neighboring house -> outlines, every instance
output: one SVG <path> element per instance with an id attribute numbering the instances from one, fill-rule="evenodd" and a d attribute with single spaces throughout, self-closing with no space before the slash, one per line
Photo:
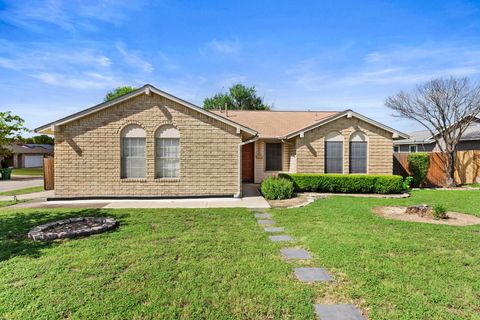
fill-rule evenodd
<path id="1" fill-rule="evenodd" d="M 394 141 L 394 152 L 410 153 L 413 152 L 441 152 L 440 148 L 433 137 L 429 130 L 419 131 L 410 133 L 410 139 L 403 139 Z M 469 126 L 461 138 L 457 148 L 458 151 L 473 150 L 480 150 L 480 118 L 476 118 Z"/>
<path id="2" fill-rule="evenodd" d="M 39 133 L 55 135 L 55 193 L 57 197 L 173 197 L 212 196 L 241 196 L 242 182 L 259 182 L 267 176 L 277 174 L 282 171 L 305 173 L 354 173 L 391 174 L 393 164 L 392 155 L 393 139 L 408 137 L 404 134 L 350 110 L 339 112 L 230 111 L 226 113 L 220 111 L 210 112 L 148 85 L 114 100 L 103 103 L 36 129 Z"/>
<path id="3" fill-rule="evenodd" d="M 54 146 L 47 144 L 29 144 L 13 143 L 11 146 L 12 155 L 3 159 L 8 167 L 21 168 L 28 168 L 43 167 L 43 158 L 47 156 L 53 156 L 54 150 Z"/>

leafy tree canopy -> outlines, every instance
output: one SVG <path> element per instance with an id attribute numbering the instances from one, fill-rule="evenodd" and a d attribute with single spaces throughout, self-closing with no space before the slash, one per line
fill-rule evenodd
<path id="1" fill-rule="evenodd" d="M 217 109 L 224 109 L 226 105 L 229 110 L 270 110 L 272 107 L 263 102 L 263 97 L 258 97 L 255 86 L 248 87 L 244 85 L 240 84 L 235 84 L 230 88 L 228 93 L 216 93 L 213 97 L 209 98 L 205 98 L 203 104 L 204 109 L 208 110 Z"/>
<path id="2" fill-rule="evenodd" d="M 35 136 L 27 138 L 23 138 L 19 139 L 20 142 L 30 144 L 54 144 L 54 138 L 47 135 L 39 135 Z"/>
<path id="3" fill-rule="evenodd" d="M 26 132 L 30 131 L 24 127 L 24 120 L 20 117 L 11 113 L 10 110 L 6 112 L 0 112 L 0 156 L 9 156 L 11 153 L 10 144 L 16 140 L 21 139 L 20 133 L 24 131 Z"/>
<path id="4" fill-rule="evenodd" d="M 118 87 L 108 92 L 107 93 L 105 96 L 104 101 L 110 101 L 124 95 L 137 89 L 137 88 L 130 86 L 121 86 L 123 87 Z"/>

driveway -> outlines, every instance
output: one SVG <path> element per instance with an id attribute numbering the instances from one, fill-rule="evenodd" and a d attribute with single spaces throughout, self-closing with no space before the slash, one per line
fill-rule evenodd
<path id="1" fill-rule="evenodd" d="M 13 190 L 34 187 L 39 186 L 43 186 L 43 177 L 30 177 L 16 176 L 12 176 L 12 180 L 0 180 L 0 192 L 10 191 Z"/>

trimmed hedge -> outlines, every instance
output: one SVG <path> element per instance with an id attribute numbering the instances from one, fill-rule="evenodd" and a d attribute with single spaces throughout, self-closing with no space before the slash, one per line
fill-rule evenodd
<path id="1" fill-rule="evenodd" d="M 384 194 L 403 193 L 403 177 L 396 175 L 360 175 L 351 174 L 347 175 L 335 174 L 293 174 L 283 173 L 278 175 L 280 177 L 291 180 L 293 183 L 295 190 L 300 191 L 325 192 L 342 193 L 373 193 Z"/>
<path id="2" fill-rule="evenodd" d="M 279 200 L 292 198 L 294 190 L 293 182 L 290 179 L 272 177 L 268 177 L 262 181 L 261 186 L 261 191 L 263 195 L 266 199 L 273 200 Z"/>
<path id="3" fill-rule="evenodd" d="M 408 164 L 410 172 L 412 173 L 414 185 L 418 187 L 422 185 L 425 181 L 427 176 L 430 163 L 430 158 L 428 153 L 421 152 L 417 153 L 412 153 L 408 155 Z"/>

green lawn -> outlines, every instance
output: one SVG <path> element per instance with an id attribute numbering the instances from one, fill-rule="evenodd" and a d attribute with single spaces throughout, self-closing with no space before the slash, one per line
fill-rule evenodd
<path id="1" fill-rule="evenodd" d="M 43 168 L 14 168 L 12 172 L 13 175 L 30 175 L 39 176 L 43 176 Z"/>
<path id="2" fill-rule="evenodd" d="M 86 210 L 76 211 L 56 209 L 43 210 L 0 211 L 0 319 L 219 319 L 292 319 L 315 319 L 311 303 L 314 297 L 312 289 L 295 281 L 291 274 L 291 267 L 282 261 L 277 248 L 257 224 L 252 213 L 244 209 L 154 210 Z M 115 231 L 80 239 L 47 243 L 29 241 L 25 236 L 29 229 L 40 223 L 76 215 L 110 215 L 120 220 L 120 228 Z"/>
<path id="3" fill-rule="evenodd" d="M 480 225 L 468 227 L 458 227 L 386 220 L 371 213 L 371 208 L 380 205 L 431 204 L 442 203 L 450 210 L 480 215 L 480 191 L 414 191 L 411 199 L 376 199 L 341 197 L 328 198 L 301 209 L 283 209 L 272 210 L 275 219 L 291 235 L 300 240 L 300 244 L 314 254 L 316 264 L 327 268 L 339 282 L 315 287 L 317 302 L 353 302 L 369 314 L 370 319 L 480 319 Z"/>
<path id="4" fill-rule="evenodd" d="M 4 207 L 0 213 L 0 319 L 60 319 L 178 319 L 315 319 L 311 303 L 354 303 L 369 315 L 369 319 L 480 319 L 480 226 L 456 227 L 385 220 L 371 213 L 372 206 L 429 203 L 443 203 L 448 209 L 480 215 L 480 191 L 422 191 L 414 191 L 411 199 L 378 199 L 335 197 L 318 201 L 304 208 L 271 210 L 275 219 L 297 241 L 292 245 L 301 246 L 314 253 L 314 260 L 309 264 L 327 268 L 337 281 L 312 285 L 297 283 L 292 274 L 292 267 L 299 264 L 282 261 L 279 252 L 280 244 L 271 243 L 250 212 L 243 209 L 165 209 L 161 210 L 47 209 L 12 210 Z M 29 241 L 26 237 L 28 230 L 38 224 L 77 215 L 107 215 L 117 217 L 121 227 L 115 231 L 80 239 L 46 243 Z"/>
<path id="5" fill-rule="evenodd" d="M 0 192 L 0 196 L 10 196 L 26 194 L 44 191 L 44 187 L 42 186 L 38 186 L 36 187 L 32 187 L 20 189 L 12 190 L 10 191 Z"/>
<path id="6" fill-rule="evenodd" d="M 0 201 L 0 208 L 2 207 L 6 207 L 14 204 L 16 203 L 13 201 Z M 1 219 L 0 222 L 1 224 Z M 1 218 L 1 214 L 0 216 Z"/>

